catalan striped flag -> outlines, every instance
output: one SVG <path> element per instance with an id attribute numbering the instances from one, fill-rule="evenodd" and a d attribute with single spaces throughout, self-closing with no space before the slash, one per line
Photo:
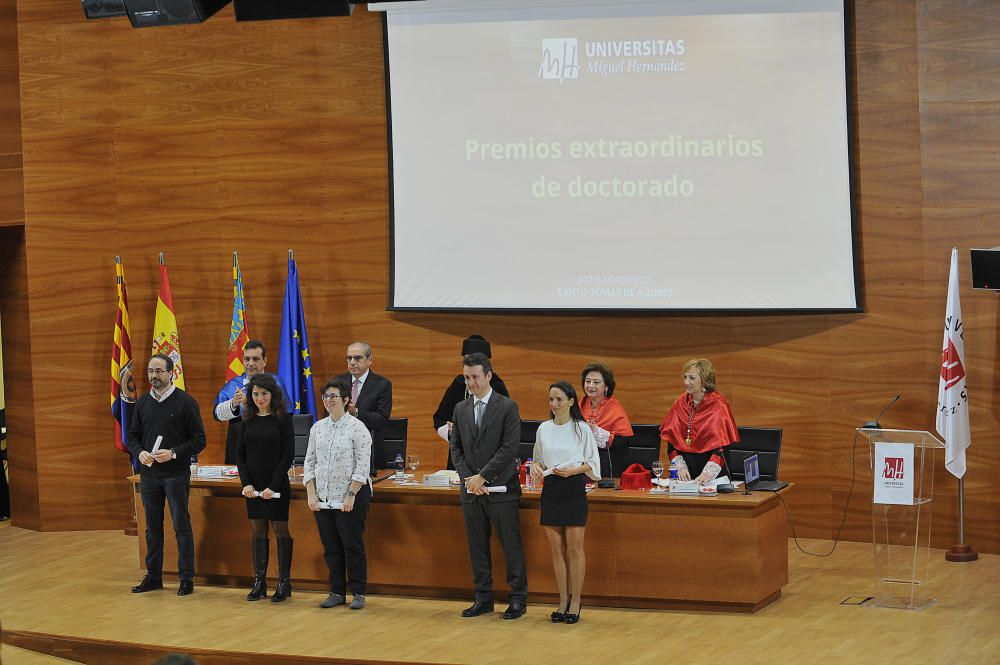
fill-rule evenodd
<path id="1" fill-rule="evenodd" d="M 153 354 L 164 354 L 171 358 L 174 364 L 174 383 L 179 389 L 185 390 L 180 343 L 178 329 L 167 271 L 162 252 L 160 258 L 160 286 L 156 308 L 151 350 Z"/>
<path id="2" fill-rule="evenodd" d="M 249 327 L 246 311 L 241 272 L 238 263 L 237 252 L 233 251 L 233 262 L 234 300 L 227 360 L 226 381 L 245 374 L 245 368 L 243 362 L 243 356 L 244 348 L 250 338 Z"/>
<path id="3" fill-rule="evenodd" d="M 115 420 L 115 445 L 121 451 L 128 452 L 125 442 L 129 426 L 132 408 L 136 400 L 137 391 L 133 373 L 133 363 L 130 336 L 130 324 L 127 301 L 127 292 L 123 267 L 120 257 L 116 257 L 116 275 L 117 305 L 111 359 L 110 407 Z"/>

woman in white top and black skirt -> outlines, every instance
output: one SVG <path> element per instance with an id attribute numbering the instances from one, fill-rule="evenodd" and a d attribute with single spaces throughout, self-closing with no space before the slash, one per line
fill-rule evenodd
<path id="1" fill-rule="evenodd" d="M 328 381 L 320 393 L 329 416 L 316 422 L 311 429 L 304 464 L 303 482 L 306 488 L 308 505 L 315 516 L 329 574 L 330 594 L 319 606 L 329 608 L 346 604 L 346 593 L 349 587 L 353 597 L 350 608 L 356 610 L 364 609 L 366 602 L 367 565 L 364 541 L 364 531 L 372 495 L 369 472 L 372 438 L 365 424 L 347 412 L 351 399 L 351 384 L 347 379 L 340 378 Z"/>
<path id="2" fill-rule="evenodd" d="M 598 449 L 592 431 L 583 418 L 575 389 L 568 382 L 560 381 L 550 385 L 549 400 L 552 419 L 542 423 L 537 430 L 531 472 L 533 480 L 539 484 L 546 469 L 552 469 L 552 473 L 545 478 L 541 498 L 541 523 L 549 540 L 560 598 L 559 608 L 551 614 L 551 622 L 577 623 L 579 619 L 583 581 L 585 570 L 584 535 L 588 512 L 586 485 L 589 479 L 597 482 L 601 477 Z"/>

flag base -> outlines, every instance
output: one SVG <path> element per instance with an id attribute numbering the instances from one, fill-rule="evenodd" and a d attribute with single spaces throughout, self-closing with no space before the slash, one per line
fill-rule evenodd
<path id="1" fill-rule="evenodd" d="M 972 549 L 971 545 L 963 544 L 954 544 L 945 554 L 945 560 L 951 562 L 969 562 L 978 560 L 978 553 Z"/>
<path id="2" fill-rule="evenodd" d="M 138 536 L 137 523 L 135 517 L 131 517 L 123 530 L 124 535 L 129 536 Z"/>

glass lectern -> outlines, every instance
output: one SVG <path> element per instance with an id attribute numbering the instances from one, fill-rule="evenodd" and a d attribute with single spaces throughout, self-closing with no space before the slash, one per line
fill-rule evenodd
<path id="1" fill-rule="evenodd" d="M 944 443 L 928 431 L 859 428 L 858 432 L 869 441 L 873 484 L 872 493 L 873 542 L 875 585 L 874 606 L 920 610 L 934 603 L 927 587 L 930 556 L 935 449 L 944 449 Z"/>

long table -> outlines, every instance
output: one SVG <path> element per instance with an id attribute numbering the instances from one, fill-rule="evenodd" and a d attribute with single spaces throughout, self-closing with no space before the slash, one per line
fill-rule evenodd
<path id="1" fill-rule="evenodd" d="M 777 599 L 788 580 L 786 515 L 777 496 L 769 492 L 739 493 L 709 497 L 679 497 L 639 491 L 596 489 L 589 496 L 589 517 L 586 533 L 585 605 L 664 609 L 689 609 L 755 612 Z M 465 599 L 472 599 L 472 579 L 458 489 L 381 482 L 376 484 L 366 531 L 369 593 Z M 196 583 L 248 586 L 252 578 L 251 531 L 238 479 L 193 479 L 189 504 L 196 542 Z M 307 506 L 304 486 L 293 482 L 289 527 L 295 541 L 292 574 L 294 588 L 326 590 L 327 573 L 315 522 Z M 539 492 L 525 492 L 520 503 L 521 528 L 529 579 L 529 602 L 554 602 L 557 598 L 549 546 L 539 520 Z M 166 510 L 164 576 L 177 579 L 176 544 Z M 140 567 L 145 557 L 145 517 L 139 492 L 138 476 L 131 476 L 137 514 Z M 499 599 L 503 599 L 507 581 L 501 549 L 494 545 L 494 584 Z M 269 573 L 274 577 L 277 565 L 273 541 Z"/>

